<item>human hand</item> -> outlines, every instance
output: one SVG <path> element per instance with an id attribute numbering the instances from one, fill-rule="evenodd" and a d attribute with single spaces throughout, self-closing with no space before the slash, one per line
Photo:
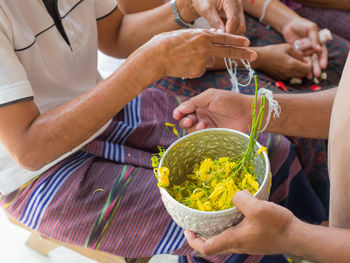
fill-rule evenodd
<path id="1" fill-rule="evenodd" d="M 213 28 L 222 30 L 224 32 L 233 34 L 242 35 L 246 32 L 246 27 L 244 13 L 243 4 L 242 0 L 193 0 L 193 5 L 198 13 L 206 19 Z M 226 26 L 223 22 L 219 14 L 223 12 L 226 17 Z"/>
<path id="2" fill-rule="evenodd" d="M 283 44 L 278 44 L 255 48 L 258 54 L 258 59 L 254 63 L 254 67 L 263 71 L 271 75 L 276 79 L 283 80 L 293 77 L 303 78 L 304 77 L 312 77 L 312 66 L 311 61 L 307 60 L 304 56 L 302 52 L 297 50 L 290 44 L 285 43 Z"/>
<path id="3" fill-rule="evenodd" d="M 309 20 L 303 18 L 299 18 L 291 21 L 284 26 L 282 33 L 287 43 L 294 44 L 295 41 L 304 38 L 309 38 L 311 42 L 311 48 L 307 50 L 303 51 L 305 56 L 307 56 L 317 53 L 312 58 L 310 57 L 309 61 L 311 61 L 313 66 L 313 74 L 317 77 L 319 77 L 321 73 L 321 69 L 326 69 L 328 62 L 328 51 L 325 43 L 321 43 L 319 36 L 319 30 L 317 24 Z"/>
<path id="4" fill-rule="evenodd" d="M 252 100 L 252 96 L 245 95 L 229 91 L 214 89 L 209 89 L 181 104 L 173 112 L 174 119 L 178 120 L 181 127 L 189 130 L 190 132 L 202 129 L 219 127 L 224 128 L 229 128 L 239 130 L 244 132 L 248 132 L 248 127 L 251 122 L 251 112 L 250 112 Z"/>
<path id="5" fill-rule="evenodd" d="M 260 255 L 282 253 L 288 253 L 287 249 L 290 245 L 290 239 L 291 233 L 296 232 L 297 227 L 299 220 L 288 210 L 278 205 L 271 202 L 257 200 L 246 191 L 240 191 L 235 194 L 233 201 L 235 205 L 245 216 L 242 222 L 235 226 L 230 227 L 218 235 L 205 240 L 196 236 L 193 232 L 186 230 L 185 235 L 190 246 L 204 255 L 224 254 L 235 253 L 256 254 Z"/>
<path id="6" fill-rule="evenodd" d="M 247 38 L 224 33 L 220 33 L 209 30 L 199 29 L 189 29 L 185 30 L 179 30 L 160 34 L 154 37 L 137 52 L 150 52 L 147 57 L 155 61 L 155 65 L 162 75 L 185 78 L 194 78 L 202 76 L 208 67 L 212 67 L 215 62 L 214 56 L 250 60 L 255 60 L 257 56 L 255 52 L 247 48 L 249 41 Z"/>

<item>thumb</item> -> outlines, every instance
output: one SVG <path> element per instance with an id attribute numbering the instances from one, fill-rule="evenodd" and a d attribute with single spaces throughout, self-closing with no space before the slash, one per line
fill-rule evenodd
<path id="1" fill-rule="evenodd" d="M 178 106 L 178 107 L 174 109 L 173 113 L 173 117 L 175 120 L 179 120 L 185 116 L 192 113 L 195 113 L 196 109 L 202 107 L 209 105 L 210 101 L 211 101 L 215 91 L 213 89 L 213 91 L 209 89 L 202 93 L 194 97 Z"/>
<path id="2" fill-rule="evenodd" d="M 205 19 L 207 20 L 211 27 L 216 29 L 218 30 L 222 30 L 220 31 L 225 32 L 225 26 L 223 22 L 216 9 L 214 8 L 208 8 L 205 13 L 202 14 Z"/>
<path id="3" fill-rule="evenodd" d="M 245 190 L 237 192 L 236 193 L 233 198 L 233 202 L 234 204 L 238 209 L 241 212 L 246 216 L 248 216 L 255 210 L 257 206 L 259 201 L 251 195 L 249 191 Z"/>

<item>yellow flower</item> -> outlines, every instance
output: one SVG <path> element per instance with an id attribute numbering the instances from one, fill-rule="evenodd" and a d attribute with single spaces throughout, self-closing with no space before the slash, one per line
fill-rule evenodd
<path id="1" fill-rule="evenodd" d="M 158 170 L 157 176 L 158 178 L 158 184 L 157 184 L 159 188 L 163 187 L 167 187 L 169 184 L 169 177 L 168 177 L 170 172 L 168 168 L 166 167 L 160 167 Z"/>
<path id="2" fill-rule="evenodd" d="M 267 148 L 265 146 L 261 146 L 259 150 L 257 152 L 258 155 L 262 153 L 262 152 L 266 152 L 267 154 Z"/>

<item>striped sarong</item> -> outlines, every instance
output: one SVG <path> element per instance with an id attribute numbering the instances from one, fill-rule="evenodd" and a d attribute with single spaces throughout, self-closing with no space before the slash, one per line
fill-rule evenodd
<path id="1" fill-rule="evenodd" d="M 115 117 L 105 132 L 78 152 L 58 164 L 37 178 L 8 195 L 0 197 L 0 205 L 12 216 L 22 223 L 46 237 L 74 245 L 102 251 L 129 258 L 148 257 L 157 254 L 170 254 L 181 255 L 180 262 L 286 262 L 284 256 L 219 255 L 203 259 L 188 246 L 181 228 L 171 219 L 162 203 L 150 162 L 152 154 L 157 152 L 157 145 L 167 147 L 178 138 L 164 127 L 165 122 L 174 123 L 171 112 L 184 99 L 210 87 L 228 89 L 231 85 L 226 72 L 209 72 L 202 79 L 190 80 L 183 80 L 171 78 L 164 78 L 154 84 L 133 100 L 120 112 Z M 283 136 L 265 133 L 258 137 L 261 144 L 267 145 L 273 176 L 270 200 L 289 208 L 297 216 L 303 220 L 314 223 L 319 223 L 327 219 L 327 211 L 311 185 L 309 178 L 327 180 L 325 144 L 322 140 L 304 140 L 287 138 Z M 269 76 L 258 73 L 260 86 L 274 89 L 273 82 Z M 255 34 L 259 34 L 264 29 L 254 20 L 248 19 L 248 25 L 254 29 Z M 330 67 L 333 72 L 329 76 L 335 76 L 340 63 L 335 63 L 337 67 Z M 253 86 L 242 89 L 242 92 L 249 93 L 253 92 Z M 277 258 L 281 261 L 268 261 Z"/>

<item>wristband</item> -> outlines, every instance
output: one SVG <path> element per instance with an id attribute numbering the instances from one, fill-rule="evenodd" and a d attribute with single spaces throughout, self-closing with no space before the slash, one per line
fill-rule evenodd
<path id="1" fill-rule="evenodd" d="M 172 12 L 174 16 L 174 19 L 177 24 L 183 28 L 191 28 L 193 26 L 194 22 L 190 23 L 183 21 L 179 14 L 176 4 L 176 0 L 171 0 L 171 6 Z"/>

